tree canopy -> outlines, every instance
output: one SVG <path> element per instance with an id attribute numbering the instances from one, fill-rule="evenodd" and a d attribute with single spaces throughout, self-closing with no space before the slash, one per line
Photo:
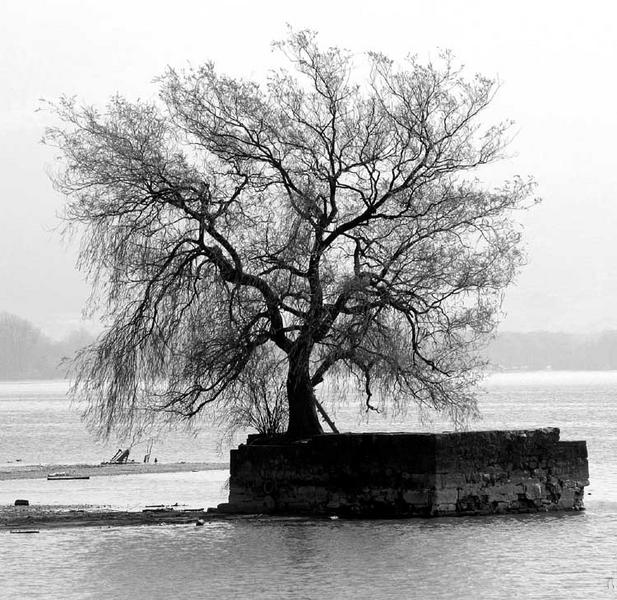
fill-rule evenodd
<path id="1" fill-rule="evenodd" d="M 156 413 L 191 418 L 209 404 L 223 415 L 255 392 L 255 376 L 263 383 L 264 371 L 288 400 L 288 435 L 297 438 L 321 432 L 314 389 L 327 378 L 353 376 L 370 406 L 375 390 L 401 404 L 413 402 L 462 418 L 475 410 L 473 388 L 481 362 L 476 351 L 496 325 L 502 294 L 521 264 L 520 233 L 511 212 L 529 204 L 533 183 L 516 178 L 492 190 L 475 180 L 475 170 L 502 157 L 509 123 L 486 126 L 479 119 L 497 91 L 495 81 L 478 75 L 467 77 L 447 52 L 434 64 L 411 57 L 399 64 L 376 52 L 360 59 L 339 48 L 320 49 L 314 33 L 301 31 L 275 46 L 287 59 L 288 68 L 272 71 L 264 84 L 221 75 L 212 64 L 184 71 L 169 69 L 158 79 L 159 99 L 133 102 L 116 95 L 102 111 L 66 98 L 55 105 L 62 125 L 49 129 L 46 140 L 60 149 L 63 166 L 54 182 L 67 197 L 65 218 L 81 237 L 80 266 L 93 281 L 92 306 L 106 314 L 106 332 L 78 357 L 77 393 L 90 400 L 93 417 L 108 430 Z"/>

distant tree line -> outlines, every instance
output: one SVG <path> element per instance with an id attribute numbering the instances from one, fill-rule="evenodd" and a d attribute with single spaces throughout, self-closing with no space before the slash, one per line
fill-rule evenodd
<path id="1" fill-rule="evenodd" d="M 63 365 L 63 358 L 72 356 L 76 350 L 90 343 L 94 339 L 93 335 L 82 329 L 73 332 L 60 341 L 53 340 L 47 336 L 38 328 L 28 321 L 17 316 L 7 313 L 0 313 L 0 380 L 45 379 L 64 378 L 67 374 L 67 367 Z"/>
<path id="2" fill-rule="evenodd" d="M 484 352 L 493 369 L 514 370 L 617 370 L 617 330 L 588 335 L 544 332 L 519 333 L 505 332 L 498 334 Z M 0 380 L 44 379 L 63 378 L 67 376 L 67 368 L 63 363 L 64 357 L 72 357 L 76 351 L 94 341 L 94 335 L 83 329 L 74 331 L 60 341 L 51 339 L 29 321 L 8 313 L 0 313 Z"/>
<path id="3" fill-rule="evenodd" d="M 543 332 L 520 333 L 504 332 L 497 335 L 487 348 L 485 354 L 493 367 L 506 370 L 617 370 L 617 330 L 592 334 L 578 334 Z"/>

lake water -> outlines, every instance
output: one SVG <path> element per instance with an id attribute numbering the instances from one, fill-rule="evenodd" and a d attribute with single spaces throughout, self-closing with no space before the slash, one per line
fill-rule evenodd
<path id="1" fill-rule="evenodd" d="M 133 527 L 44 530 L 35 535 L 0 534 L 0 598 L 133 599 L 214 598 L 419 598 L 617 598 L 617 372 L 496 374 L 487 379 L 480 404 L 484 419 L 473 426 L 478 429 L 560 426 L 563 439 L 587 439 L 591 481 L 585 501 L 587 510 L 580 513 L 395 521 L 363 521 L 288 519 L 241 520 L 194 526 Z M 87 432 L 65 397 L 65 382 L 0 383 L 0 465 L 100 462 L 112 456 L 119 442 L 100 443 Z M 226 470 L 98 478 L 82 481 L 17 480 L 0 482 L 0 505 L 22 496 L 38 504 L 103 504 L 137 509 L 145 504 L 176 503 L 208 507 L 225 500 Z M 205 426 L 191 435 L 178 430 L 155 442 L 152 454 L 162 461 L 227 461 L 227 447 Z M 366 421 L 353 406 L 344 406 L 335 412 L 340 430 L 448 430 L 447 422 L 421 423 L 415 413 L 389 420 L 377 415 Z"/>

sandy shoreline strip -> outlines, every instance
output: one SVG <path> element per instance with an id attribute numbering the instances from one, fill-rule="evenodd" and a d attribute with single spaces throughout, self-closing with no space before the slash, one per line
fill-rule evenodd
<path id="1" fill-rule="evenodd" d="M 35 479 L 46 478 L 49 473 L 64 472 L 77 476 L 111 476 L 133 474 L 171 473 L 212 470 L 228 470 L 229 464 L 224 462 L 216 463 L 211 462 L 149 463 L 136 463 L 121 464 L 68 464 L 7 466 L 0 467 L 0 481 L 22 479 Z"/>
<path id="2" fill-rule="evenodd" d="M 61 527 L 114 526 L 168 524 L 181 524 L 194 523 L 200 519 L 204 521 L 211 518 L 203 508 L 197 509 L 170 508 L 166 509 L 135 511 L 112 510 L 101 507 L 88 506 L 72 507 L 20 507 L 0 506 L 0 531 L 7 530 L 18 532 Z"/>

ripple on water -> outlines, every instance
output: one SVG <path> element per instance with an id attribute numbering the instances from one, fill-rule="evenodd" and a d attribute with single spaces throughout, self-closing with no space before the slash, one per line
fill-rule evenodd
<path id="1" fill-rule="evenodd" d="M 348 598 L 488 599 L 503 598 L 617 598 L 617 591 L 607 587 L 607 577 L 617 579 L 617 424 L 617 374 L 502 375 L 487 381 L 480 405 L 485 419 L 476 425 L 482 429 L 558 426 L 564 439 L 588 439 L 591 479 L 585 513 L 400 521 L 325 521 L 289 520 L 237 521 L 194 526 L 74 529 L 41 531 L 37 536 L 0 534 L 0 598 L 31 599 L 118 599 L 249 598 L 253 599 Z M 107 449 L 93 445 L 57 389 L 55 400 L 43 387 L 21 388 L 23 404 L 17 405 L 0 383 L 0 417 L 4 424 L 13 423 L 0 438 L 0 463 L 29 452 L 34 461 L 44 454 L 47 462 L 84 461 L 84 457 L 97 457 Z M 82 490 L 84 503 L 111 504 L 114 498 L 129 503 L 142 488 L 144 502 L 156 503 L 153 493 L 170 502 L 208 498 L 214 484 L 189 474 L 151 481 L 112 478 L 90 494 L 85 487 L 56 488 L 61 497 Z M 413 414 L 395 423 L 376 420 L 358 423 L 354 406 L 339 409 L 336 419 L 343 429 L 447 429 L 443 423 L 420 424 Z M 216 461 L 215 443 L 204 444 L 197 438 L 185 443 L 178 435 L 168 445 L 170 459 Z M 48 481 L 40 480 L 23 493 L 49 492 Z M 67 427 L 43 427 L 51 423 L 65 423 Z M 225 495 L 221 481 L 215 494 Z M 0 487 L 0 495 L 16 491 Z"/>
<path id="2" fill-rule="evenodd" d="M 9 567 L 0 576 L 9 598 L 99 598 L 104 599 L 235 598 L 269 599 L 274 598 L 561 598 L 576 594 L 580 597 L 600 598 L 606 591 L 606 577 L 617 575 L 616 555 L 617 523 L 615 516 L 575 513 L 509 517 L 395 521 L 347 521 L 273 520 L 209 523 L 204 526 L 138 527 L 86 530 L 43 531 L 35 536 L 2 535 L 0 563 Z"/>

